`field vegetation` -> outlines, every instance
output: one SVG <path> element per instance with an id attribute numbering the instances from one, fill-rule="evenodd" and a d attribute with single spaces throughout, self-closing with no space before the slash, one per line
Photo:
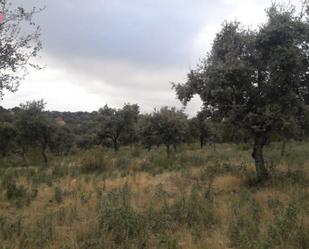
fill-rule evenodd
<path id="1" fill-rule="evenodd" d="M 177 152 L 168 157 L 163 147 L 149 151 L 140 147 L 123 147 L 116 154 L 110 149 L 98 147 L 85 151 L 79 151 L 67 157 L 52 158 L 48 168 L 40 166 L 41 161 L 35 158 L 39 164 L 33 166 L 1 168 L 0 231 L 0 243 L 3 248 L 232 248 L 309 248 L 309 191 L 308 159 L 307 154 L 309 147 L 308 142 L 288 142 L 285 156 L 281 156 L 281 143 L 270 144 L 266 151 L 267 166 L 271 171 L 272 176 L 262 184 L 255 182 L 254 165 L 247 145 L 219 144 L 201 149 L 197 144 L 182 145 Z"/>
<path id="2" fill-rule="evenodd" d="M 289 5 L 273 4 L 266 11 L 267 21 L 255 29 L 246 28 L 237 22 L 225 22 L 216 36 L 211 50 L 195 69 L 189 71 L 186 83 L 172 83 L 178 99 L 185 105 L 197 94 L 204 104 L 195 117 L 190 117 L 181 109 L 163 106 L 149 113 L 141 113 L 139 105 L 127 103 L 120 108 L 114 108 L 107 105 L 94 112 L 70 112 L 48 111 L 44 100 L 29 101 L 11 109 L 0 108 L 0 249 L 149 249 L 220 249 L 224 248 L 245 249 L 309 249 L 309 20 L 309 3 L 305 0 L 299 11 Z M 42 48 L 40 37 L 41 30 L 32 17 L 43 10 L 35 8 L 29 11 L 4 1 L 0 0 L 0 98 L 8 91 L 14 92 L 27 73 L 29 66 L 40 69 L 32 60 Z"/>

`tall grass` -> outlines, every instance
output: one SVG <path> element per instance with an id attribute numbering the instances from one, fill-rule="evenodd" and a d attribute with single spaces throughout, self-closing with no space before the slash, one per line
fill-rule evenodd
<path id="1" fill-rule="evenodd" d="M 145 249 L 152 248 L 201 248 L 280 249 L 309 248 L 309 174 L 308 142 L 288 142 L 285 155 L 281 156 L 281 143 L 275 143 L 268 146 L 265 151 L 266 162 L 272 176 L 264 184 L 257 184 L 252 180 L 254 176 L 254 166 L 251 157 L 250 145 L 236 145 L 226 144 L 216 145 L 216 150 L 210 146 L 200 150 L 197 145 L 183 145 L 168 158 L 163 147 L 149 152 L 138 146 L 121 148 L 118 153 L 99 147 L 60 159 L 52 160 L 49 169 L 38 166 L 20 167 L 0 167 L 0 248 L 73 248 Z"/>

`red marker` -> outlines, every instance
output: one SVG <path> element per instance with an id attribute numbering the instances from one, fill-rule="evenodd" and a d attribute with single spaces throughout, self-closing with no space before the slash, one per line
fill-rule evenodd
<path id="1" fill-rule="evenodd" d="M 4 16 L 1 12 L 0 17 L 0 22 L 1 24 L 4 20 Z"/>

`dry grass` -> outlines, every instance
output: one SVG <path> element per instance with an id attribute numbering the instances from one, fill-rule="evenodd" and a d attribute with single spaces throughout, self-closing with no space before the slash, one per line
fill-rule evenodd
<path id="1" fill-rule="evenodd" d="M 189 196 L 193 188 L 199 189 L 199 198 L 204 198 L 203 196 L 211 187 L 214 203 L 214 216 L 215 222 L 209 225 L 208 229 L 192 228 L 185 225 L 162 232 L 162 236 L 158 234 L 149 234 L 148 248 L 164 248 L 171 249 L 180 248 L 189 249 L 208 248 L 212 249 L 231 248 L 246 248 L 231 242 L 230 227 L 231 220 L 239 218 L 230 206 L 237 201 L 241 202 L 238 212 L 246 218 L 251 219 L 250 213 L 251 208 L 250 204 L 253 199 L 261 209 L 260 218 L 260 236 L 268 236 L 269 228 L 269 221 L 274 220 L 275 214 L 269 208 L 269 200 L 279 200 L 285 207 L 294 199 L 297 192 L 303 192 L 303 204 L 309 203 L 309 184 L 303 184 L 286 179 L 286 183 L 269 180 L 265 185 L 249 186 L 246 178 L 242 172 L 236 173 L 227 171 L 216 175 L 211 179 L 202 177 L 208 165 L 188 168 L 184 171 L 168 171 L 155 175 L 139 170 L 139 166 L 133 166 L 134 170 L 129 174 L 121 177 L 121 172 L 116 172 L 117 177 L 108 178 L 93 174 L 89 175 L 67 176 L 54 179 L 52 187 L 42 183 L 37 187 L 38 191 L 37 195 L 29 204 L 22 207 L 17 207 L 11 202 L 5 198 L 5 190 L 2 191 L 2 196 L 0 200 L 0 217 L 5 217 L 13 222 L 19 218 L 23 221 L 20 234 L 13 232 L 11 238 L 0 237 L 0 248 L 22 248 L 20 243 L 23 235 L 30 236 L 39 236 L 34 228 L 40 218 L 52 215 L 53 219 L 52 227 L 53 231 L 52 237 L 47 239 L 42 245 L 28 243 L 24 248 L 98 248 L 93 246 L 82 246 L 81 242 L 94 233 L 98 216 L 98 204 L 103 196 L 115 190 L 121 190 L 125 185 L 130 189 L 131 197 L 130 202 L 133 209 L 140 213 L 145 212 L 151 207 L 158 211 L 164 206 L 165 200 L 171 207 L 180 195 Z M 30 189 L 33 185 L 24 177 L 18 177 L 15 182 Z M 55 187 L 62 189 L 62 200 L 60 204 L 55 201 Z M 286 173 L 286 164 L 281 163 L 276 170 L 281 174 Z M 305 228 L 309 228 L 308 215 L 304 215 L 302 221 Z M 308 176 L 308 161 L 306 161 L 303 174 Z M 248 191 L 250 197 L 246 197 Z M 285 247 L 289 249 L 294 247 Z"/>

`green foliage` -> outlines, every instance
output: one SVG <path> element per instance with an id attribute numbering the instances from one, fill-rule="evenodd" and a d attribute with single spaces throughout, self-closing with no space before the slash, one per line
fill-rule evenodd
<path id="1" fill-rule="evenodd" d="M 205 228 L 211 227 L 211 225 L 215 223 L 214 214 L 213 204 L 211 198 L 206 199 L 200 195 L 199 191 L 195 188 L 193 188 L 189 197 L 181 196 L 177 199 L 175 201 L 170 207 L 170 214 L 173 221 L 176 222 L 176 226 L 180 227 L 185 225 L 196 230 L 198 229 L 199 233 L 205 230 Z"/>
<path id="2" fill-rule="evenodd" d="M 205 177 L 210 179 L 215 177 L 217 176 L 231 174 L 231 175 L 242 172 L 241 171 L 242 165 L 228 163 L 216 161 L 212 163 L 210 163 L 208 164 L 203 171 L 201 175 L 202 178 Z"/>
<path id="3" fill-rule="evenodd" d="M 138 211 L 131 206 L 132 193 L 126 184 L 121 190 L 113 191 L 109 193 L 100 200 L 98 207 L 98 225 L 99 233 L 104 245 L 110 248 L 147 248 L 150 238 L 150 234 L 158 234 L 157 241 L 159 248 L 178 248 L 178 244 L 176 240 L 169 237 L 168 232 L 177 230 L 179 228 L 184 226 L 191 230 L 195 236 L 201 236 L 205 228 L 211 228 L 215 221 L 214 214 L 213 203 L 212 199 L 204 199 L 198 189 L 193 189 L 189 196 L 181 195 L 170 205 L 164 200 L 165 204 L 158 210 L 153 209 L 151 205 L 146 211 L 142 212 Z M 158 198 L 166 199 L 166 195 L 162 195 L 156 194 L 154 201 Z M 112 239 L 105 240 L 105 236 Z"/>
<path id="4" fill-rule="evenodd" d="M 55 165 L 52 169 L 52 177 L 55 178 L 59 178 L 69 175 L 69 168 L 67 166 L 63 165 L 57 165 L 59 164 Z"/>
<path id="5" fill-rule="evenodd" d="M 143 143 L 149 148 L 154 145 L 165 144 L 168 156 L 170 155 L 170 150 L 172 145 L 176 151 L 176 146 L 184 141 L 188 134 L 188 123 L 187 118 L 183 111 L 177 110 L 174 108 L 162 107 L 159 111 L 155 111 L 152 115 L 146 116 L 142 129 L 143 139 L 144 139 Z"/>
<path id="6" fill-rule="evenodd" d="M 206 144 L 207 143 L 213 143 L 218 141 L 220 136 L 219 133 L 216 128 L 217 124 L 215 124 L 215 122 L 211 120 L 211 117 L 208 112 L 204 110 L 205 111 L 202 111 L 198 112 L 197 116 L 193 118 L 189 121 L 189 125 L 191 136 L 198 139 L 200 143 L 200 147 L 203 148 Z"/>
<path id="7" fill-rule="evenodd" d="M 139 124 L 138 122 L 140 132 L 139 133 L 141 143 L 145 146 L 145 148 L 149 151 L 151 150 L 152 146 L 159 146 L 161 143 L 160 138 L 156 135 L 157 133 L 155 129 L 155 127 L 153 123 L 154 122 L 153 119 L 152 115 L 148 114 L 144 115 L 141 115 L 139 119 Z"/>
<path id="8" fill-rule="evenodd" d="M 14 5 L 10 2 L 6 1 L 0 1 L 1 14 L 5 16 L 5 21 L 1 23 L 1 32 L 0 51 L 2 51 L 1 57 L 0 90 L 0 100 L 4 94 L 4 89 L 12 92 L 16 91 L 19 85 L 20 81 L 22 81 L 28 72 L 29 67 L 40 68 L 31 60 L 37 56 L 42 46 L 40 40 L 40 27 L 35 22 L 33 18 L 38 11 L 35 7 L 28 11 L 22 7 Z"/>
<path id="9" fill-rule="evenodd" d="M 6 198 L 12 203 L 16 206 L 21 208 L 22 207 L 25 205 L 29 205 L 32 200 L 37 196 L 37 189 L 34 188 L 30 191 L 25 187 L 23 185 L 17 186 L 15 182 L 16 181 L 11 181 L 7 183 L 6 188 Z"/>
<path id="10" fill-rule="evenodd" d="M 188 167 L 189 166 L 191 167 L 202 166 L 206 165 L 207 161 L 207 156 L 205 153 L 193 151 L 185 151 L 180 154 L 176 156 L 177 160 L 178 163 L 184 167 Z"/>
<path id="11" fill-rule="evenodd" d="M 115 162 L 115 166 L 119 169 L 126 169 L 129 165 L 130 167 L 131 162 L 130 158 L 129 158 L 125 156 L 117 158 Z"/>
<path id="12" fill-rule="evenodd" d="M 4 157 L 5 156 L 6 156 L 9 151 L 13 149 L 12 148 L 14 145 L 15 140 L 16 136 L 16 131 L 13 125 L 7 122 L 0 122 L 0 156 Z"/>
<path id="13" fill-rule="evenodd" d="M 38 147 L 41 151 L 45 165 L 48 161 L 46 151 L 48 147 L 51 140 L 52 128 L 51 124 L 48 118 L 44 112 L 45 104 L 43 100 L 36 101 L 28 102 L 25 104 L 21 104 L 21 110 L 19 111 L 18 118 L 16 125 L 18 132 L 18 142 L 22 150 L 24 156 L 26 151 L 29 147 Z"/>
<path id="14" fill-rule="evenodd" d="M 267 11 L 268 21 L 256 30 L 245 29 L 237 22 L 225 23 L 215 39 L 210 53 L 196 70 L 192 70 L 188 75 L 188 81 L 184 84 L 173 85 L 179 98 L 185 105 L 196 93 L 200 96 L 206 110 L 211 118 L 228 122 L 240 129 L 246 130 L 254 141 L 254 148 L 252 156 L 255 160 L 258 180 L 263 180 L 267 175 L 263 155 L 263 148 L 273 133 L 286 137 L 291 137 L 291 132 L 296 133 L 302 125 L 309 99 L 308 76 L 307 72 L 309 63 L 308 56 L 307 35 L 309 28 L 307 14 L 298 13 L 292 8 L 285 8 L 279 5 L 273 4 Z"/>
<path id="15" fill-rule="evenodd" d="M 55 125 L 52 132 L 49 143 L 49 147 L 52 153 L 56 154 L 57 156 L 66 155 L 68 154 L 73 146 L 74 142 L 74 137 L 72 133 L 69 129 L 68 127 L 64 127 L 58 126 Z"/>
<path id="16" fill-rule="evenodd" d="M 173 238 L 169 236 L 165 235 L 160 238 L 160 248 L 165 249 L 176 249 L 180 248 L 179 243 L 178 245 L 177 239 Z"/>
<path id="17" fill-rule="evenodd" d="M 104 150 L 96 149 L 92 149 L 84 154 L 81 160 L 81 173 L 103 172 L 107 170 L 112 168 L 112 163 L 108 158 L 105 151 Z"/>
<path id="18" fill-rule="evenodd" d="M 143 248 L 147 242 L 148 238 L 148 230 L 146 222 L 145 217 L 137 212 L 131 207 L 130 200 L 130 191 L 126 185 L 120 192 L 112 192 L 105 198 L 101 201 L 98 210 L 98 228 L 102 236 L 109 234 L 111 234 L 113 243 L 110 248 L 117 248 L 121 247 L 126 248 Z"/>
<path id="19" fill-rule="evenodd" d="M 287 206 L 279 205 L 273 207 L 274 217 L 273 222 L 269 224 L 268 229 L 268 235 L 267 244 L 274 246 L 285 247 L 289 246 L 297 248 L 305 248 L 309 245 L 309 241 L 308 224 L 304 224 L 304 216 L 303 212 L 302 207 L 297 201 L 291 200 Z"/>
<path id="20" fill-rule="evenodd" d="M 276 198 L 269 197 L 268 202 L 268 208 L 272 211 L 273 215 L 270 220 L 268 220 L 266 224 L 261 224 L 261 215 L 264 211 L 262 208 L 252 196 L 250 192 L 243 192 L 238 199 L 234 200 L 232 207 L 232 218 L 229 224 L 229 235 L 231 243 L 235 248 L 250 248 L 254 249 L 281 248 L 306 248 L 309 242 L 308 225 L 304 223 L 305 219 L 304 220 L 306 209 L 302 204 L 300 199 L 296 200 L 292 200 L 286 205 Z M 260 230 L 263 226 L 265 231 Z"/>
<path id="21" fill-rule="evenodd" d="M 229 225 L 229 235 L 232 245 L 238 248 L 250 249 L 251 248 L 259 248 L 256 243 L 259 243 L 260 226 L 260 222 L 261 208 L 254 198 L 252 198 L 249 192 L 244 192 L 239 200 L 235 200 L 232 206 L 233 217 Z"/>
<path id="22" fill-rule="evenodd" d="M 9 248 L 13 246 L 24 248 L 42 248 L 56 246 L 71 248 L 74 242 L 81 248 L 133 248 L 184 248 L 187 237 L 182 238 L 183 233 L 188 233 L 191 242 L 198 247 L 212 248 L 208 241 L 212 242 L 213 236 L 222 231 L 222 240 L 228 241 L 227 247 L 248 249 L 295 248 L 307 248 L 309 239 L 307 218 L 309 205 L 307 192 L 308 182 L 305 174 L 298 165 L 305 163 L 307 147 L 307 143 L 290 141 L 286 155 L 280 159 L 280 170 L 274 171 L 274 175 L 263 185 L 245 185 L 241 177 L 245 168 L 250 165 L 250 152 L 244 150 L 240 145 L 218 144 L 216 151 L 209 149 L 197 149 L 199 144 L 180 146 L 178 151 L 168 158 L 163 147 L 149 152 L 142 150 L 138 156 L 132 155 L 135 148 L 123 146 L 117 154 L 108 149 L 98 147 L 86 152 L 81 151 L 74 157 L 76 164 L 70 163 L 71 158 L 57 159 L 52 168 L 25 167 L 0 169 L 1 183 L 4 198 L 19 208 L 24 207 L 23 212 L 31 211 L 41 200 L 42 196 L 35 202 L 28 202 L 37 192 L 15 182 L 26 179 L 28 184 L 34 186 L 39 190 L 45 188 L 42 184 L 51 184 L 56 181 L 52 198 L 42 201 L 46 211 L 38 219 L 31 216 L 30 223 L 27 216 L 20 217 L 0 215 L 0 244 Z M 82 172 L 79 160 L 87 157 L 91 158 L 97 155 L 104 156 L 111 166 L 106 169 Z M 135 185 L 139 180 L 139 171 L 144 171 L 154 174 L 162 173 L 171 182 L 161 181 L 160 175 L 151 179 L 157 185 Z M 111 180 L 115 177 L 129 176 L 128 183 L 123 188 L 107 191 L 114 184 L 105 183 L 106 179 Z M 280 143 L 271 143 L 265 150 L 267 159 L 276 161 L 280 152 Z M 72 237 L 60 243 L 56 240 L 61 237 L 64 230 L 72 230 Z M 140 205 L 139 200 L 147 194 L 147 203 Z M 222 182 L 223 176 L 231 176 L 232 182 Z M 285 167 L 287 162 L 291 162 L 289 175 Z M 133 183 L 133 188 L 140 187 L 136 192 L 127 187 Z M 75 179 L 68 183 L 70 174 Z M 231 201 L 230 207 L 225 205 Z M 10 205 L 10 211 L 15 208 Z M 270 195 L 266 199 L 265 193 Z M 92 205 L 96 203 L 97 209 Z"/>
<path id="23" fill-rule="evenodd" d="M 135 104 L 134 105 L 126 104 L 123 108 L 118 110 L 108 107 L 107 105 L 99 110 L 101 122 L 102 122 L 102 128 L 99 137 L 102 142 L 107 145 L 112 144 L 115 151 L 118 151 L 120 143 L 127 144 L 136 141 L 137 137 L 136 133 L 137 123 L 139 112 L 139 106 Z"/>
<path id="24" fill-rule="evenodd" d="M 37 186 L 44 183 L 48 185 L 48 186 L 52 186 L 53 184 L 53 179 L 51 174 L 44 168 L 38 170 L 36 174 L 33 175 L 33 177 L 31 177 L 31 182 L 32 180 L 33 185 Z"/>
<path id="25" fill-rule="evenodd" d="M 80 199 L 82 204 L 86 204 L 91 198 L 92 196 L 92 192 L 83 192 L 81 195 Z"/>

